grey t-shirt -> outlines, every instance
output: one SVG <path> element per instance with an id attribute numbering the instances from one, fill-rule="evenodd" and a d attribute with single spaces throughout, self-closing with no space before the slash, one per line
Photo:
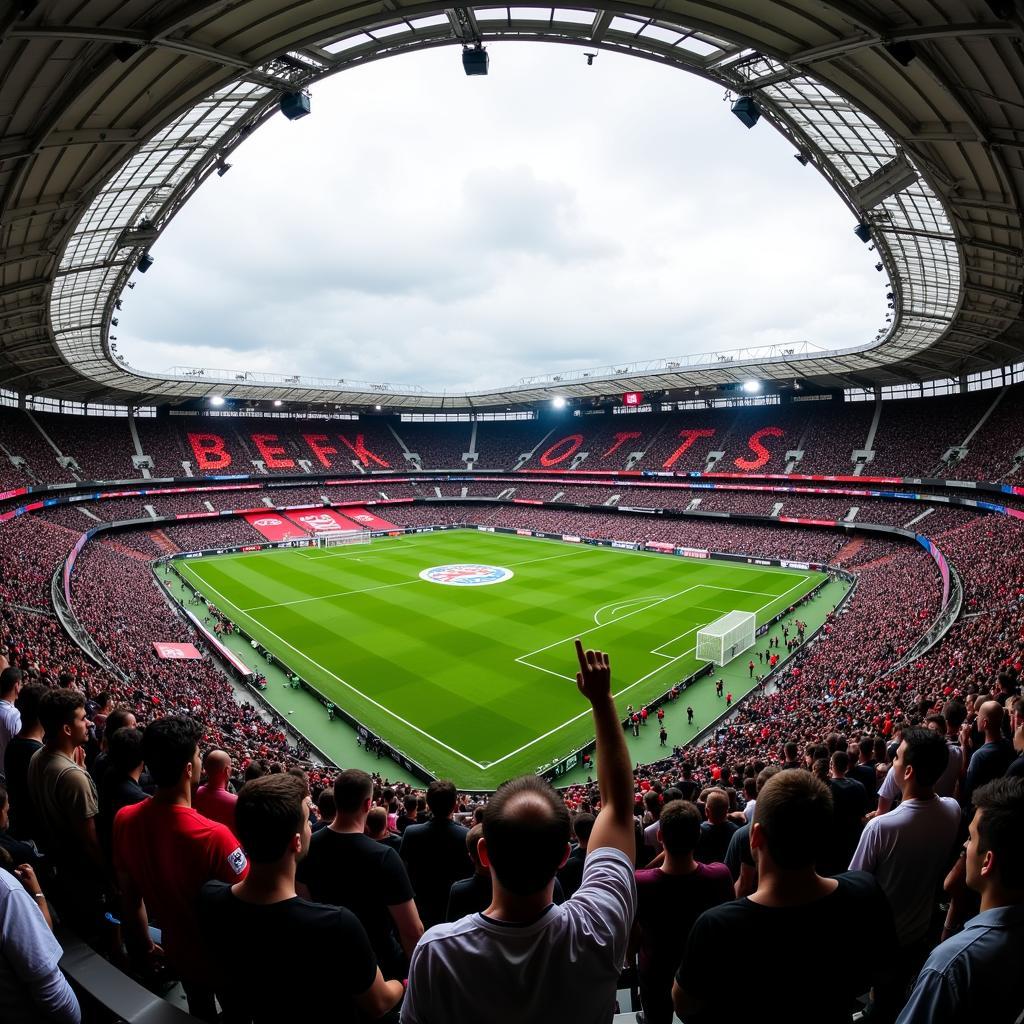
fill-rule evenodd
<path id="1" fill-rule="evenodd" d="M 401 1013 L 402 1024 L 429 1024 L 459 1020 L 487 1019 L 488 1024 L 515 1024 L 571 1021 L 575 1024 L 606 1024 L 612 1016 L 617 980 L 622 969 L 637 899 L 632 861 L 618 849 L 602 848 L 587 852 L 581 887 L 564 905 L 550 905 L 537 921 L 523 925 L 499 922 L 478 913 L 428 930 L 417 945 L 410 964 L 408 989 Z"/>

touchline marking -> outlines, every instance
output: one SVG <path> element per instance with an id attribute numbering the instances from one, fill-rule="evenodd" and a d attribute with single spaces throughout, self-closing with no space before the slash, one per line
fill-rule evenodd
<path id="1" fill-rule="evenodd" d="M 205 582 L 190 566 L 182 566 L 201 583 L 204 588 L 218 595 L 224 603 L 234 609 L 305 660 L 371 704 L 401 723 L 482 771 L 486 770 L 484 766 L 405 719 L 356 688 L 336 674 L 323 666 L 287 641 L 271 629 L 239 607 L 214 587 Z"/>

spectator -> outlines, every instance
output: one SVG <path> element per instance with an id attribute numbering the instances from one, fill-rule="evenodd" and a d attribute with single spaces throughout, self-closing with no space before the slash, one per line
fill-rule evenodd
<path id="1" fill-rule="evenodd" d="M 705 803 L 706 820 L 701 825 L 700 836 L 694 856 L 702 864 L 723 863 L 731 838 L 740 826 L 728 820 L 729 806 L 729 795 L 723 790 L 717 788 L 708 793 Z"/>
<path id="2" fill-rule="evenodd" d="M 328 827 L 335 817 L 336 807 L 332 788 L 328 787 L 321 791 L 316 801 L 317 809 L 317 821 L 311 826 L 314 834 L 324 828 Z"/>
<path id="3" fill-rule="evenodd" d="M 934 949 L 919 974 L 909 1000 L 898 1019 L 898 1024 L 951 1024 L 956 1021 L 977 1021 L 989 1024 L 1012 1024 L 1019 1019 L 1024 1006 L 1017 975 L 1024 960 L 1024 780 L 1009 778 L 991 781 L 974 792 L 975 811 L 965 852 L 967 885 L 981 895 L 981 912 L 967 922 L 966 928 Z"/>
<path id="4" fill-rule="evenodd" d="M 728 1018 L 728 996 L 721 983 L 721 950 L 744 948 L 757 952 L 744 959 L 743 989 L 758 994 L 758 1013 L 767 1019 L 822 1024 L 847 1024 L 853 999 L 865 991 L 896 945 L 891 913 L 878 883 L 864 872 L 850 872 L 828 879 L 814 869 L 832 820 L 831 794 L 827 785 L 805 770 L 783 770 L 767 781 L 760 792 L 749 840 L 758 870 L 758 887 L 751 896 L 707 910 L 693 925 L 673 988 L 674 1009 L 689 1024 L 703 1024 Z M 844 936 L 840 956 L 833 944 L 820 938 L 837 934 Z M 794 950 L 799 950 L 799 976 L 789 985 L 785 980 L 794 976 Z"/>
<path id="5" fill-rule="evenodd" d="M 4 756 L 3 765 L 7 788 L 12 800 L 10 831 L 13 836 L 23 839 L 32 838 L 36 833 L 34 818 L 28 787 L 28 769 L 32 756 L 41 748 L 44 731 L 39 718 L 39 705 L 46 688 L 38 684 L 30 684 L 22 687 L 17 700 L 17 705 L 21 718 L 21 729 L 9 742 Z"/>
<path id="6" fill-rule="evenodd" d="M 492 871 L 493 899 L 485 912 L 430 929 L 417 947 L 410 967 L 409 986 L 402 1014 L 403 1024 L 485 1018 L 490 1022 L 556 1021 L 607 1022 L 612 1014 L 616 984 L 624 963 L 629 929 L 635 911 L 633 785 L 629 756 L 611 692 L 611 675 L 607 654 L 584 650 L 577 639 L 578 686 L 593 708 L 602 807 L 591 834 L 582 887 L 560 908 L 551 903 L 556 872 L 568 856 L 569 816 L 564 802 L 537 776 L 526 776 L 503 784 L 486 806 L 479 857 Z"/>
<path id="7" fill-rule="evenodd" d="M 148 798 L 148 794 L 138 785 L 144 767 L 142 731 L 136 728 L 120 728 L 107 737 L 109 754 L 108 767 L 98 787 L 100 810 L 97 820 L 97 828 L 102 848 L 108 856 L 112 848 L 112 836 L 114 819 L 122 807 L 134 805 Z"/>
<path id="8" fill-rule="evenodd" d="M 833 823 L 830 833 L 830 841 L 820 866 L 821 873 L 827 875 L 837 874 L 845 870 L 858 844 L 867 811 L 867 794 L 861 782 L 848 777 L 849 758 L 845 750 L 836 750 L 830 758 L 828 784 L 832 794 L 833 810 Z"/>
<path id="9" fill-rule="evenodd" d="M 87 928 L 93 924 L 102 896 L 106 864 L 97 836 L 96 819 L 99 809 L 96 788 L 91 778 L 74 758 L 87 741 L 89 724 L 86 718 L 84 697 L 74 689 L 58 688 L 46 692 L 41 698 L 39 713 L 44 732 L 44 745 L 33 755 L 29 765 L 27 781 L 39 839 L 55 867 L 60 898 L 78 924 Z"/>
<path id="10" fill-rule="evenodd" d="M 977 727 L 985 742 L 973 752 L 968 763 L 961 801 L 966 809 L 970 809 L 973 791 L 988 782 L 1003 775 L 1014 759 L 1013 746 L 1002 734 L 1004 710 L 998 701 L 985 701 L 978 710 Z"/>
<path id="11" fill-rule="evenodd" d="M 10 834 L 9 830 L 10 812 L 10 803 L 8 791 L 4 785 L 0 783 L 0 868 L 13 869 L 16 865 L 28 864 L 36 868 L 39 857 L 35 849 L 30 843 L 19 840 Z"/>
<path id="12" fill-rule="evenodd" d="M 401 856 L 407 867 L 416 897 L 416 904 L 425 928 L 444 921 L 450 886 L 457 880 L 469 877 L 472 872 L 472 864 L 466 851 L 466 836 L 468 830 L 452 821 L 457 795 L 456 787 L 448 780 L 436 780 L 430 783 L 427 792 L 427 803 L 431 813 L 430 821 L 420 824 L 410 824 L 402 836 Z"/>
<path id="13" fill-rule="evenodd" d="M 664 859 L 660 867 L 636 870 L 637 906 L 634 941 L 638 946 L 639 984 L 646 1024 L 672 1024 L 672 981 L 693 923 L 705 910 L 734 898 L 732 878 L 724 864 L 700 864 L 693 855 L 701 834 L 700 813 L 694 804 L 678 799 L 665 804 L 658 823 Z"/>
<path id="14" fill-rule="evenodd" d="M 864 785 L 869 807 L 873 809 L 877 801 L 878 782 L 875 766 L 872 755 L 873 751 L 873 742 L 871 736 L 865 735 L 859 743 L 851 743 L 848 749 L 848 757 L 854 762 L 847 775 Z"/>
<path id="15" fill-rule="evenodd" d="M 100 749 L 88 770 L 97 784 L 101 783 L 109 765 L 109 739 L 117 731 L 122 728 L 136 729 L 138 724 L 135 714 L 126 708 L 122 707 L 117 707 L 108 714 L 106 724 L 100 744 Z"/>
<path id="16" fill-rule="evenodd" d="M 366 931 L 380 968 L 386 978 L 404 978 L 407 973 L 408 958 L 424 930 L 413 899 L 414 894 L 406 869 L 396 851 L 366 835 L 366 822 L 373 795 L 373 781 L 370 775 L 358 769 L 347 769 L 338 775 L 334 784 L 335 816 L 329 827 L 318 831 L 311 842 L 309 854 L 300 865 L 298 874 L 299 894 L 316 902 L 345 907 L 356 915 Z"/>
<path id="17" fill-rule="evenodd" d="M 576 845 L 572 850 L 565 864 L 560 868 L 557 877 L 566 898 L 571 898 L 581 885 L 588 845 L 595 821 L 594 816 L 589 813 L 583 812 L 576 815 L 572 824 L 572 830 L 576 840 Z"/>
<path id="18" fill-rule="evenodd" d="M 366 830 L 368 836 L 378 842 L 391 848 L 397 853 L 401 845 L 401 837 L 389 830 L 388 825 L 388 810 L 384 807 L 376 806 L 371 808 L 367 815 Z"/>
<path id="19" fill-rule="evenodd" d="M 751 895 L 757 887 L 757 869 L 750 847 L 750 824 L 745 824 L 734 833 L 727 849 L 724 861 L 729 870 L 735 886 L 734 890 L 736 899 Z M 769 779 L 783 770 L 780 765 L 770 765 L 760 771 L 756 777 L 756 792 L 758 795 Z"/>
<path id="20" fill-rule="evenodd" d="M 303 1015 L 313 1020 L 350 1021 L 379 1018 L 398 1003 L 404 991 L 400 980 L 384 981 L 365 931 L 355 916 L 344 908 L 313 903 L 296 895 L 296 868 L 310 846 L 309 800 L 304 782 L 289 774 L 268 775 L 244 786 L 235 805 L 237 830 L 249 862 L 248 876 L 232 885 L 222 881 L 208 881 L 202 889 L 199 913 L 209 961 L 214 965 L 214 981 L 226 1024 L 277 1024 L 295 1017 L 295 979 L 307 977 L 330 981 L 303 989 Z M 273 970 L 252 971 L 251 950 L 273 950 Z"/>
<path id="21" fill-rule="evenodd" d="M 1024 696 L 1019 696 L 1013 699 L 1011 716 L 1012 742 L 1016 757 L 1007 769 L 1006 774 L 1011 777 L 1024 778 Z"/>
<path id="22" fill-rule="evenodd" d="M 64 952 L 53 935 L 45 909 L 45 899 L 31 868 L 21 867 L 16 873 L 0 870 L 0 1020 L 13 1023 L 45 1021 L 54 1024 L 80 1024 L 81 1013 L 77 998 L 57 966 Z"/>
<path id="23" fill-rule="evenodd" d="M 22 672 L 16 667 L 6 666 L 0 673 L 0 766 L 3 765 L 7 745 L 20 730 L 22 725 L 20 712 L 16 704 L 23 680 Z"/>
<path id="24" fill-rule="evenodd" d="M 223 750 L 215 748 L 208 751 L 203 761 L 203 772 L 207 781 L 198 787 L 194 796 L 193 805 L 199 813 L 211 820 L 219 822 L 235 832 L 235 811 L 236 795 L 228 790 L 232 767 L 231 756 Z"/>
<path id="25" fill-rule="evenodd" d="M 122 808 L 113 821 L 113 859 L 122 899 L 122 924 L 129 950 L 137 960 L 159 953 L 149 934 L 149 917 L 159 922 L 166 959 L 181 978 L 191 1014 L 209 1022 L 216 1019 L 210 960 L 203 953 L 197 910 L 198 891 L 210 879 L 233 883 L 245 877 L 247 869 L 246 857 L 230 829 L 199 814 L 191 805 L 192 788 L 200 775 L 198 744 L 201 727 L 191 718 L 167 717 L 150 722 L 143 733 L 143 756 L 157 789 L 153 798 Z"/>
<path id="26" fill-rule="evenodd" d="M 418 819 L 418 800 L 416 796 L 410 793 L 404 797 L 402 809 L 397 818 L 397 829 L 400 834 L 404 834 L 407 827 L 412 824 L 416 824 Z"/>
<path id="27" fill-rule="evenodd" d="M 474 873 L 469 879 L 461 879 L 453 883 L 450 892 L 446 915 L 446 922 L 454 922 L 469 914 L 482 912 L 490 905 L 492 897 L 492 888 L 489 868 L 483 865 L 479 857 L 478 848 L 479 841 L 483 834 L 482 825 L 476 824 L 467 832 L 467 851 L 474 865 Z"/>
<path id="28" fill-rule="evenodd" d="M 896 810 L 870 820 L 863 831 L 850 865 L 851 871 L 867 871 L 877 878 L 893 909 L 899 947 L 885 974 L 875 985 L 873 1009 L 882 1021 L 892 1020 L 905 1000 L 907 985 L 919 969 L 927 953 L 932 918 L 936 908 L 939 885 L 950 867 L 961 817 L 959 806 L 954 799 L 936 796 L 933 788 L 948 764 L 948 751 L 944 737 L 928 729 L 906 728 L 893 765 L 903 798 Z"/>

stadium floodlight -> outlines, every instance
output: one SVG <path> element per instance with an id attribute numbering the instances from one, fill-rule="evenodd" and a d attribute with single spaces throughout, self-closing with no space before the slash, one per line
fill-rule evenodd
<path id="1" fill-rule="evenodd" d="M 214 395 L 210 397 L 210 404 L 216 407 L 224 406 L 225 401 L 224 397 L 219 395 Z"/>
<path id="2" fill-rule="evenodd" d="M 749 129 L 754 127 L 761 117 L 761 109 L 752 96 L 740 96 L 733 104 L 731 109 L 735 116 Z"/>
<path id="3" fill-rule="evenodd" d="M 276 399 L 272 404 L 276 407 L 281 407 L 283 404 L 282 400 L 278 399 Z"/>
<path id="4" fill-rule="evenodd" d="M 760 382 L 753 380 L 748 380 L 743 383 L 742 387 L 745 392 L 752 394 L 757 393 L 761 391 L 761 386 Z"/>
<path id="5" fill-rule="evenodd" d="M 872 237 L 872 230 L 870 224 L 864 221 L 860 221 L 855 227 L 854 232 L 859 239 L 866 244 L 870 242 Z"/>
<path id="6" fill-rule="evenodd" d="M 381 411 L 383 409 L 382 408 L 381 404 L 376 404 L 375 406 L 375 410 L 377 411 Z"/>
<path id="7" fill-rule="evenodd" d="M 565 407 L 567 403 L 565 398 L 560 395 L 556 395 L 552 400 L 552 404 L 554 408 L 561 409 Z"/>
<path id="8" fill-rule="evenodd" d="M 216 167 L 216 172 L 218 176 L 222 177 L 230 170 L 233 165 L 227 162 L 221 157 Z"/>

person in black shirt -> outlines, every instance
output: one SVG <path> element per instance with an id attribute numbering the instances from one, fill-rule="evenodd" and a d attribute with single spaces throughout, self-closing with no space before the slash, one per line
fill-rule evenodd
<path id="1" fill-rule="evenodd" d="M 877 802 L 878 779 L 874 763 L 872 759 L 873 743 L 870 736 L 864 736 L 861 742 L 854 742 L 849 745 L 848 752 L 850 759 L 853 763 L 848 772 L 849 777 L 861 783 L 865 789 L 868 805 L 868 810 L 873 810 Z"/>
<path id="2" fill-rule="evenodd" d="M 693 855 L 698 862 L 706 864 L 723 862 L 732 837 L 739 827 L 736 823 L 727 820 L 729 809 L 729 796 L 723 789 L 714 789 L 706 796 L 705 811 L 708 820 L 701 823 L 701 835 Z"/>
<path id="3" fill-rule="evenodd" d="M 388 812 L 384 806 L 375 806 L 370 809 L 367 818 L 366 826 L 367 834 L 376 841 L 393 849 L 396 853 L 400 850 L 401 842 L 400 836 L 390 832 L 387 826 Z"/>
<path id="4" fill-rule="evenodd" d="M 126 707 L 115 707 L 107 716 L 98 753 L 87 765 L 87 769 L 97 785 L 102 781 L 110 765 L 109 739 L 116 732 L 122 728 L 137 728 L 137 720 L 135 714 Z"/>
<path id="5" fill-rule="evenodd" d="M 704 1024 L 728 1018 L 721 980 L 721 950 L 741 947 L 753 951 L 744 960 L 743 991 L 756 993 L 759 1017 L 799 1024 L 848 1024 L 853 999 L 865 992 L 896 953 L 897 943 L 891 909 L 876 879 L 866 872 L 848 872 L 831 879 L 820 876 L 814 868 L 832 821 L 832 797 L 826 784 L 805 770 L 785 770 L 772 777 L 759 793 L 750 834 L 751 849 L 758 866 L 758 887 L 751 896 L 707 910 L 693 925 L 673 988 L 675 1012 L 689 1024 Z M 826 936 L 843 935 L 842 952 Z"/>
<path id="6" fill-rule="evenodd" d="M 427 928 L 444 921 L 451 886 L 455 881 L 471 876 L 473 868 L 466 847 L 467 829 L 451 821 L 456 803 L 456 789 L 449 780 L 436 780 L 428 786 L 427 801 L 432 816 L 430 822 L 408 826 L 403 835 L 401 856 L 407 867 L 416 896 L 416 902 L 423 925 Z"/>
<path id="7" fill-rule="evenodd" d="M 14 873 L 15 868 L 23 864 L 29 864 L 34 869 L 39 866 L 40 858 L 38 852 L 32 844 L 16 839 L 8 833 L 10 803 L 6 788 L 0 783 L 0 868 L 4 868 Z"/>
<path id="8" fill-rule="evenodd" d="M 32 812 L 32 804 L 27 785 L 28 765 L 33 755 L 41 748 L 44 731 L 39 718 L 39 702 L 48 689 L 40 684 L 32 684 L 22 687 L 16 701 L 16 706 L 21 716 L 21 729 L 7 744 L 2 767 L 10 800 L 10 816 L 9 835 L 24 840 L 31 839 L 36 833 Z"/>
<path id="9" fill-rule="evenodd" d="M 247 878 L 233 885 L 215 880 L 207 883 L 200 894 L 200 918 L 209 961 L 214 972 L 216 990 L 226 1024 L 278 1024 L 295 1018 L 297 978 L 330 978 L 330 984 L 306 986 L 302 994 L 302 1016 L 313 1020 L 350 1021 L 381 1017 L 398 1004 L 404 992 L 401 980 L 386 981 L 377 965 L 366 932 L 350 910 L 309 902 L 295 894 L 296 867 L 310 847 L 309 799 L 304 781 L 284 772 L 254 780 L 242 789 L 235 808 L 238 836 L 250 863 Z M 270 951 L 272 957 L 262 969 L 253 970 L 252 949 Z"/>
<path id="10" fill-rule="evenodd" d="M 136 804 L 149 797 L 138 783 L 144 768 L 142 748 L 143 732 L 136 728 L 119 728 L 106 739 L 108 753 L 107 768 L 98 788 L 100 810 L 97 819 L 97 833 L 101 846 L 110 855 L 113 823 L 118 811 L 124 807 Z"/>
<path id="11" fill-rule="evenodd" d="M 961 794 L 961 802 L 968 808 L 973 791 L 988 782 L 1003 775 L 1015 757 L 1012 744 L 1002 736 L 1004 709 L 997 701 L 987 701 L 979 708 L 977 722 L 979 731 L 983 734 L 985 742 L 975 750 L 969 761 Z"/>
<path id="12" fill-rule="evenodd" d="M 833 875 L 845 871 L 849 865 L 863 829 L 864 817 L 867 812 L 867 794 L 863 785 L 858 781 L 848 777 L 849 758 L 845 750 L 837 750 L 831 755 L 829 784 L 833 802 L 833 822 L 829 837 L 830 841 L 819 866 L 822 875 Z"/>
<path id="13" fill-rule="evenodd" d="M 423 926 L 417 913 L 408 874 L 397 852 L 365 835 L 365 825 L 372 801 L 373 783 L 367 772 L 349 768 L 339 774 L 334 785 L 336 812 L 333 822 L 313 835 L 308 855 L 298 867 L 298 893 L 317 902 L 345 907 L 354 913 L 365 929 L 385 978 L 405 978 L 408 966 L 408 958 L 423 932 Z"/>
<path id="14" fill-rule="evenodd" d="M 566 862 L 559 871 L 556 880 L 560 882 L 566 898 L 570 898 L 580 887 L 582 883 L 582 878 L 587 848 L 595 819 L 593 815 L 588 813 L 580 813 L 575 816 L 572 827 L 578 844 L 573 848 Z"/>

